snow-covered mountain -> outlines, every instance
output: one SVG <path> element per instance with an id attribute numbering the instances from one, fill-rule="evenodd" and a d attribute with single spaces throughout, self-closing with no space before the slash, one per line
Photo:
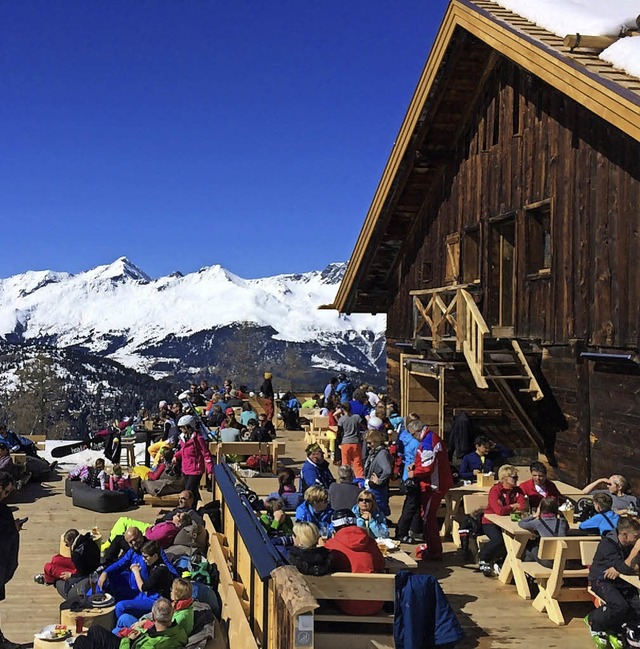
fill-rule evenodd
<path id="1" fill-rule="evenodd" d="M 0 337 L 10 343 L 38 343 L 60 348 L 72 348 L 114 360 L 127 367 L 156 377 L 183 376 L 203 373 L 219 379 L 231 374 L 249 383 L 257 381 L 263 370 L 270 369 L 282 381 L 290 380 L 299 388 L 321 388 L 320 383 L 331 373 L 342 370 L 360 375 L 362 379 L 381 384 L 384 370 L 384 316 L 345 316 L 318 307 L 332 302 L 346 265 L 333 263 L 321 271 L 246 280 L 216 265 L 185 275 L 178 272 L 153 280 L 124 256 L 110 264 L 77 274 L 48 271 L 32 271 L 0 280 Z"/>

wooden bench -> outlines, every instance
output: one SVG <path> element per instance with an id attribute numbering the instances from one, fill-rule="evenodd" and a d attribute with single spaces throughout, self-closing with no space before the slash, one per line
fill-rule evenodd
<path id="1" fill-rule="evenodd" d="M 37 435 L 33 434 L 31 435 L 25 435 L 25 437 L 33 442 L 38 450 L 45 450 L 46 442 L 46 435 Z"/>
<path id="2" fill-rule="evenodd" d="M 552 567 L 548 568 L 543 566 L 536 562 L 519 562 L 523 571 L 535 579 L 539 587 L 539 593 L 532 603 L 533 607 L 540 612 L 546 611 L 550 620 L 559 625 L 565 625 L 565 620 L 560 607 L 560 602 L 589 601 L 591 597 L 585 585 L 576 586 L 564 583 L 571 578 L 588 578 L 589 569 L 585 564 L 585 559 L 590 555 L 591 560 L 599 542 L 599 538 L 573 536 L 575 537 L 544 537 L 540 539 L 538 554 L 540 559 L 553 561 Z M 579 568 L 565 568 L 568 560 L 579 561 L 583 565 Z"/>
<path id="3" fill-rule="evenodd" d="M 378 600 L 388 602 L 395 602 L 395 574 L 365 574 L 337 572 L 322 577 L 304 576 L 307 586 L 314 597 L 319 600 Z M 362 622 L 384 624 L 393 624 L 393 614 L 381 613 L 371 616 L 350 616 L 340 612 L 320 613 L 316 612 L 315 617 L 316 621 L 337 622 Z"/>
<path id="4" fill-rule="evenodd" d="M 466 494 L 463 497 L 463 510 L 466 515 L 470 515 L 475 511 L 479 509 L 485 510 L 488 505 L 488 491 Z M 459 524 L 456 520 L 452 520 L 452 539 L 458 548 L 461 546 L 459 531 Z M 476 538 L 476 543 L 478 548 L 489 540 L 486 535 L 481 535 Z"/>
<path id="5" fill-rule="evenodd" d="M 278 465 L 278 457 L 285 452 L 286 446 L 284 442 L 271 441 L 273 442 L 210 442 L 209 447 L 210 453 L 216 457 L 216 463 L 221 463 L 223 455 L 271 455 L 273 459 L 272 462 L 272 470 L 276 474 Z"/>
<path id="6" fill-rule="evenodd" d="M 162 496 L 155 496 L 147 494 L 144 495 L 144 503 L 152 506 L 159 507 L 164 507 L 172 509 L 179 505 L 179 493 L 175 493 L 177 494 L 173 494 Z"/>

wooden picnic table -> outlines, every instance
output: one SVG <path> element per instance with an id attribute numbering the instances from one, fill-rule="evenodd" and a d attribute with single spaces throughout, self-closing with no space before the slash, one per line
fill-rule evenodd
<path id="1" fill-rule="evenodd" d="M 418 565 L 415 559 L 406 552 L 401 550 L 390 552 L 384 556 L 385 560 L 385 566 L 388 573 L 394 574 L 402 570 L 417 570 Z"/>
<path id="2" fill-rule="evenodd" d="M 620 574 L 620 578 L 639 589 L 640 589 L 640 576 L 638 575 L 626 575 Z"/>

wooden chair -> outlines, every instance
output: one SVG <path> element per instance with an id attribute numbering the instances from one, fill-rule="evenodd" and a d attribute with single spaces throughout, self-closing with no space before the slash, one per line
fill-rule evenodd
<path id="1" fill-rule="evenodd" d="M 560 606 L 560 602 L 575 601 L 589 601 L 590 596 L 585 585 L 578 586 L 564 585 L 569 578 L 587 578 L 589 570 L 585 565 L 583 559 L 590 551 L 586 544 L 594 544 L 596 548 L 600 540 L 587 537 L 542 537 L 540 541 L 538 555 L 540 559 L 554 561 L 551 568 L 545 567 L 536 562 L 521 562 L 522 570 L 535 579 L 539 587 L 539 593 L 532 603 L 533 607 L 540 612 L 546 611 L 550 620 L 559 625 L 565 625 L 565 620 Z M 570 560 L 578 560 L 583 564 L 581 568 L 575 569 L 566 569 L 566 563 Z"/>

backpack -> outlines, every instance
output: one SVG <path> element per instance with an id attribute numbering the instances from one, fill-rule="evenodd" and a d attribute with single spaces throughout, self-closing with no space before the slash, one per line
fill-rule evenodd
<path id="1" fill-rule="evenodd" d="M 574 518 L 578 521 L 582 522 L 587 520 L 595 515 L 596 511 L 591 498 L 580 498 L 576 503 L 574 513 Z"/>

